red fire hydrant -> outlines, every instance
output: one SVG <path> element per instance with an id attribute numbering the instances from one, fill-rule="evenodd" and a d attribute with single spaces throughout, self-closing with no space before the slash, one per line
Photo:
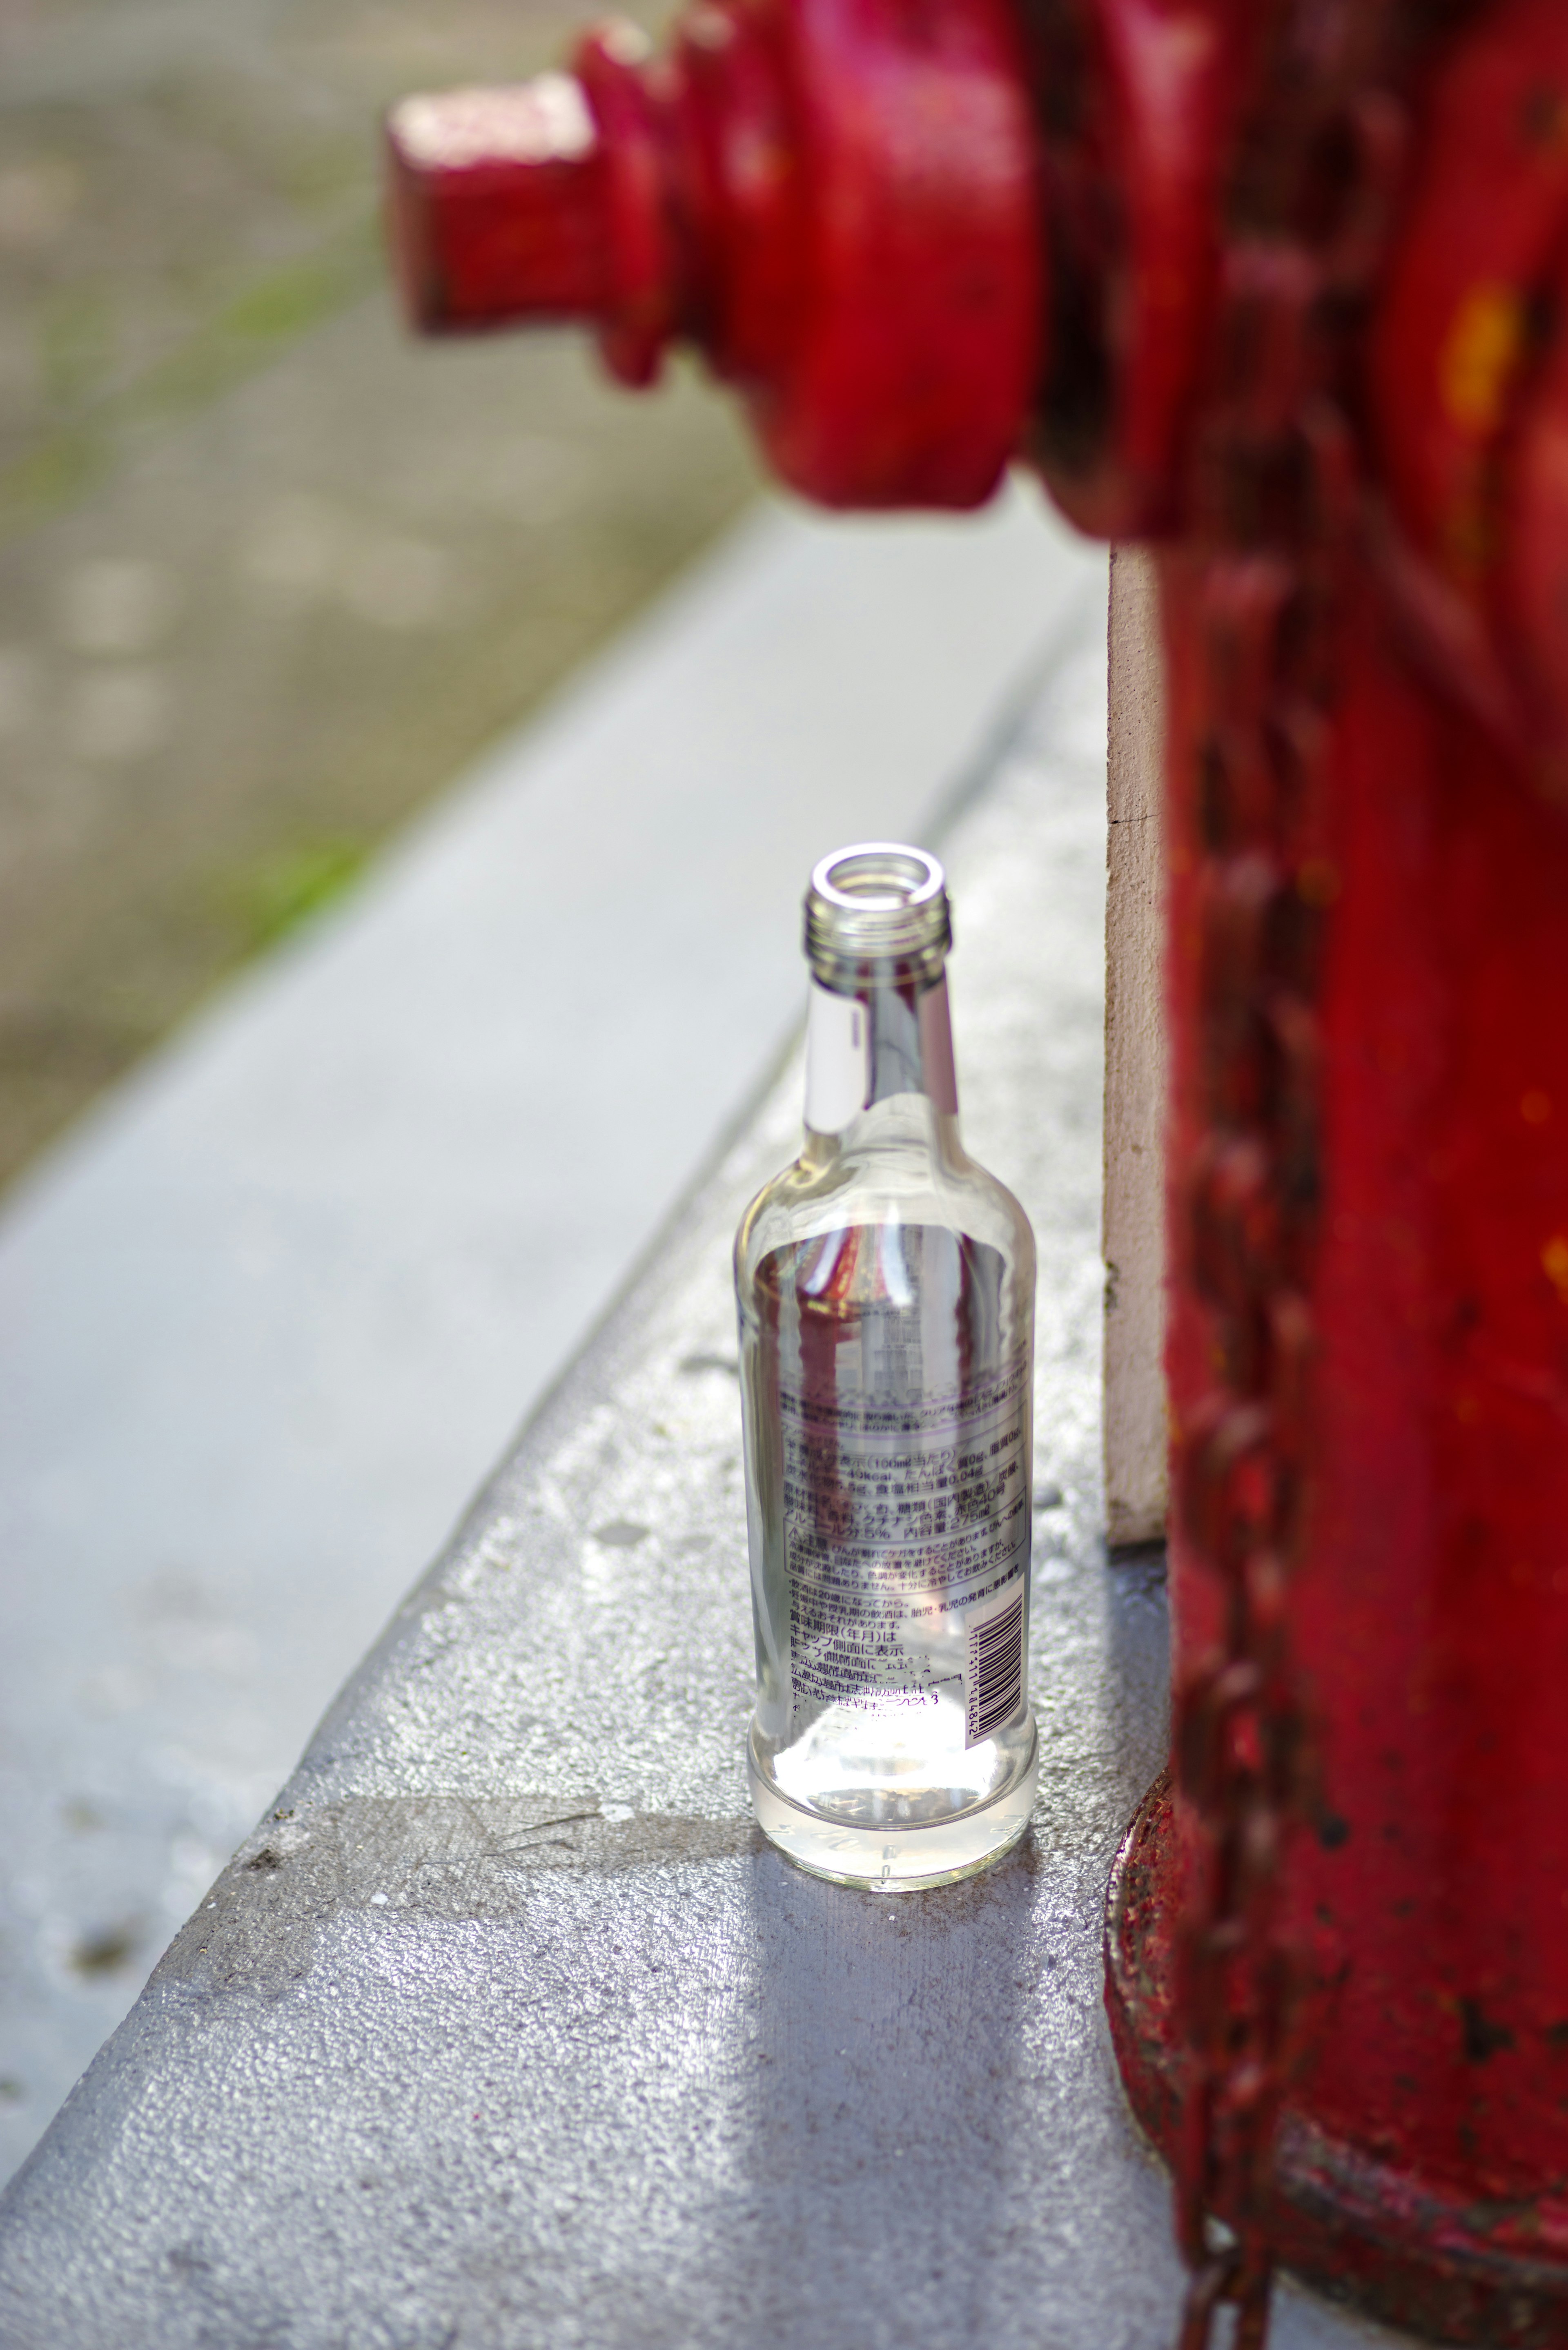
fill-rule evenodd
<path id="1" fill-rule="evenodd" d="M 1159 544 L 1167 647 L 1170 1232 L 1175 1752 L 1116 1865 L 1107 1927 L 1107 2005 L 1132 2101 L 1176 2168 L 1192 2346 L 1232 2302 L 1241 2345 L 1261 2344 L 1276 2260 L 1444 2341 L 1568 2345 L 1568 9 L 1556 0 L 697 0 L 662 59 L 625 28 L 590 35 L 573 70 L 518 88 L 408 99 L 390 120 L 399 254 L 413 314 L 431 329 L 591 317 L 618 374 L 647 382 L 670 338 L 692 340 L 746 399 L 774 464 L 795 488 L 835 505 L 974 504 L 1023 456 L 1081 528 Z"/>

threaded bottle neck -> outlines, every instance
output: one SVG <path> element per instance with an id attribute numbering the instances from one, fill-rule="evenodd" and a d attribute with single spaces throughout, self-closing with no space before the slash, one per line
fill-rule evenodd
<path id="1" fill-rule="evenodd" d="M 927 851 L 901 844 L 871 841 L 842 848 L 823 858 L 814 869 L 805 902 L 805 949 L 815 980 L 826 988 L 846 995 L 891 984 L 929 985 L 940 976 L 952 939 L 950 915 L 942 865 Z"/>
<path id="2" fill-rule="evenodd" d="M 943 868 L 928 852 L 897 844 L 869 843 L 837 851 L 815 867 L 805 901 L 805 945 L 813 973 L 808 1033 L 805 1123 L 815 1134 L 843 1135 L 866 1109 L 897 1097 L 921 1097 L 943 1118 L 956 1117 L 957 1101 L 944 965 L 951 933 Z"/>

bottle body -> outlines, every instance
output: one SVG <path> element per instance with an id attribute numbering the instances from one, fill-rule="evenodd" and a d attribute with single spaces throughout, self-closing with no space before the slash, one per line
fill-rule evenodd
<path id="1" fill-rule="evenodd" d="M 1033 1242 L 1024 1212 L 1002 1186 L 967 1158 L 959 1139 L 942 972 L 881 966 L 852 974 L 859 991 L 814 989 L 806 1149 L 750 1206 L 736 1241 L 736 1271 L 758 1695 L 748 1750 L 753 1799 L 763 1830 L 805 1868 L 850 1883 L 893 1891 L 953 1880 L 988 1864 L 1021 1835 L 1033 1805 L 1036 1740 L 1026 1689 L 1032 1478 Z"/>

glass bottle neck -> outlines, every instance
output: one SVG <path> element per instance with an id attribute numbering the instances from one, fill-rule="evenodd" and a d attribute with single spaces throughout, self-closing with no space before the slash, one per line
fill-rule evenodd
<path id="1" fill-rule="evenodd" d="M 945 973 L 929 983 L 894 980 L 865 985 L 853 994 L 840 994 L 812 981 L 808 1019 L 805 1124 L 812 1134 L 846 1137 L 868 1109 L 900 1097 L 924 1099 L 940 1119 L 956 1119 L 958 1104 Z"/>

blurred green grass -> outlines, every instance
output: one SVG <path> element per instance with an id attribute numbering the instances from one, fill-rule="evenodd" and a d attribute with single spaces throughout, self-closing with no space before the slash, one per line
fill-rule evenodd
<path id="1" fill-rule="evenodd" d="M 268 851 L 250 867 L 231 876 L 224 898 L 244 938 L 245 953 L 254 952 L 278 941 L 339 897 L 360 873 L 369 852 L 367 842 L 340 836 L 303 839 Z"/>

